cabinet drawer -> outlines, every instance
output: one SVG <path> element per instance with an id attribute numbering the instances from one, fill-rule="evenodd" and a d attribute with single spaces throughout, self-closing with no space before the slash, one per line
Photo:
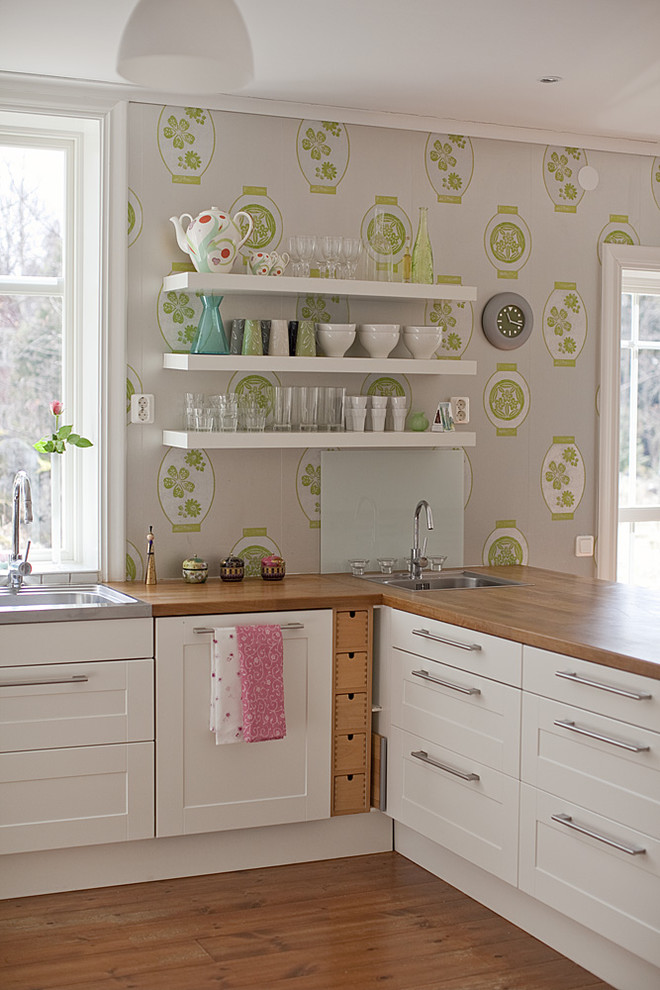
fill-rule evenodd
<path id="1" fill-rule="evenodd" d="M 525 695 L 523 705 L 522 779 L 553 794 L 586 807 L 603 816 L 649 834 L 660 840 L 660 734 L 608 718 L 555 701 L 532 695 Z"/>
<path id="2" fill-rule="evenodd" d="M 532 647 L 524 646 L 523 686 L 527 691 L 537 694 L 660 732 L 660 681 L 586 661 Z"/>
<path id="3" fill-rule="evenodd" d="M 367 776 L 365 772 L 345 775 L 335 776 L 333 780 L 333 814 L 361 813 L 370 809 L 367 798 Z"/>
<path id="4" fill-rule="evenodd" d="M 357 771 L 366 769 L 367 749 L 367 737 L 366 732 L 337 735 L 334 739 L 334 758 L 333 763 L 335 772 Z"/>
<path id="5" fill-rule="evenodd" d="M 522 890 L 655 965 L 660 965 L 660 846 L 657 840 L 588 811 L 577 805 L 521 784 L 521 820 L 520 885 Z M 575 830 L 571 825 L 587 829 L 601 837 L 594 838 Z M 620 843 L 631 851 L 626 852 L 609 845 L 609 841 Z M 570 816 L 570 823 L 553 821 L 553 816 Z"/>
<path id="6" fill-rule="evenodd" d="M 147 659 L 2 668 L 0 672 L 0 752 L 9 752 L 149 740 L 153 740 L 153 661 Z"/>
<path id="7" fill-rule="evenodd" d="M 334 686 L 335 692 L 344 693 L 351 691 L 367 691 L 368 685 L 368 656 L 366 652 L 348 652 L 335 655 L 335 682 Z"/>
<path id="8" fill-rule="evenodd" d="M 335 696 L 334 731 L 338 734 L 354 731 L 367 730 L 369 715 L 367 708 L 367 693 L 349 693 Z"/>
<path id="9" fill-rule="evenodd" d="M 522 645 L 513 642 L 438 621 L 394 610 L 392 614 L 391 634 L 394 647 L 456 667 L 477 673 L 519 687 L 521 683 Z"/>
<path id="10" fill-rule="evenodd" d="M 19 665 L 80 662 L 141 658 L 152 658 L 154 654 L 153 635 L 153 622 L 152 618 L 107 619 L 7 624 L 2 625 L 2 650 L 0 654 L 0 667 L 11 667 Z"/>
<path id="11" fill-rule="evenodd" d="M 342 652 L 366 650 L 369 642 L 369 610 L 342 610 L 335 613 L 335 652 Z"/>
<path id="12" fill-rule="evenodd" d="M 392 698 L 392 723 L 466 758 L 475 760 L 516 777 L 519 773 L 519 744 L 521 691 L 517 688 L 395 649 L 392 653 L 394 672 Z"/>
<path id="13" fill-rule="evenodd" d="M 149 838 L 154 836 L 154 743 L 132 743 L 125 745 L 95 746 L 0 755 L 0 853 L 11 853 Z"/>
<path id="14" fill-rule="evenodd" d="M 519 781 L 475 761 L 458 758 L 456 754 L 412 734 L 392 727 L 388 754 L 387 812 L 395 819 L 491 873 L 512 884 L 517 880 L 518 805 Z M 438 768 L 434 763 L 441 763 L 445 769 Z"/>

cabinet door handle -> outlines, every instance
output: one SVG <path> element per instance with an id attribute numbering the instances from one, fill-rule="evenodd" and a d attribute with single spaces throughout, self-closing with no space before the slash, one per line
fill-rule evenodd
<path id="1" fill-rule="evenodd" d="M 481 695 L 480 689 L 475 687 L 465 687 L 433 676 L 424 670 L 412 670 L 412 675 L 424 680 L 450 689 L 468 695 Z"/>
<path id="2" fill-rule="evenodd" d="M 420 761 L 459 777 L 467 781 L 480 781 L 480 776 L 474 773 L 467 773 L 456 768 L 441 763 L 429 757 L 427 752 L 423 751 L 411 751 L 411 756 Z"/>
<path id="3" fill-rule="evenodd" d="M 646 849 L 642 847 L 629 845 L 610 836 L 604 835 L 574 821 L 571 816 L 560 813 L 550 816 L 552 820 L 569 828 L 579 832 L 630 855 L 640 855 L 646 853 Z"/>
<path id="4" fill-rule="evenodd" d="M 286 631 L 304 629 L 304 623 L 298 622 L 291 622 L 291 623 L 280 624 L 280 628 L 283 632 Z M 211 634 L 214 632 L 214 628 L 208 627 L 193 627 L 193 634 Z"/>
<path id="5" fill-rule="evenodd" d="M 648 745 L 639 745 L 603 735 L 594 731 L 578 725 L 574 721 L 564 720 L 555 720 L 553 725 L 568 729 L 571 731 L 612 745 L 632 752 L 643 752 L 651 750 Z"/>
<path id="6" fill-rule="evenodd" d="M 81 683 L 88 682 L 89 678 L 87 675 L 73 675 L 68 677 L 56 676 L 30 680 L 16 680 L 8 681 L 4 680 L 0 681 L 0 687 L 25 687 L 55 684 Z"/>
<path id="7" fill-rule="evenodd" d="M 555 676 L 566 679 L 602 690 L 629 698 L 637 701 L 651 699 L 652 695 L 647 692 L 638 692 L 632 691 L 583 677 L 574 672 L 566 671 L 555 671 Z"/>
<path id="8" fill-rule="evenodd" d="M 413 635 L 415 635 L 450 646 L 468 651 L 481 651 L 481 645 L 473 643 L 465 643 L 434 635 L 425 629 L 421 629 L 417 630 L 412 630 Z"/>

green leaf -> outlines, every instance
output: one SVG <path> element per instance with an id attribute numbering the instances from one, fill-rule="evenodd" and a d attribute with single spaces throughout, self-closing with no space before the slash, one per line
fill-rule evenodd
<path id="1" fill-rule="evenodd" d="M 88 439 L 84 437 L 80 437 L 75 445 L 82 448 L 85 447 L 90 447 L 94 444 Z"/>
<path id="2" fill-rule="evenodd" d="M 66 425 L 59 428 L 54 435 L 58 440 L 66 439 L 69 435 L 73 429 L 72 425 Z"/>
<path id="3" fill-rule="evenodd" d="M 54 445 L 52 440 L 42 439 L 33 444 L 34 449 L 40 452 L 52 452 L 54 449 Z"/>
<path id="4" fill-rule="evenodd" d="M 77 445 L 78 441 L 80 440 L 80 436 L 75 433 L 70 433 L 67 438 L 67 443 Z"/>
<path id="5" fill-rule="evenodd" d="M 58 453 L 64 453 L 65 449 L 65 442 L 62 440 L 56 440 L 54 443 L 54 451 Z"/>

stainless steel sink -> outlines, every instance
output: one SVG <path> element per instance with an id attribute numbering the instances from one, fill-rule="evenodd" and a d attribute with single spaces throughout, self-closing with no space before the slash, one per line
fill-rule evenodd
<path id="1" fill-rule="evenodd" d="M 0 623 L 63 621 L 103 618 L 143 617 L 151 615 L 151 605 L 101 584 L 72 586 L 24 587 L 16 591 L 8 587 L 0 588 Z"/>
<path id="2" fill-rule="evenodd" d="M 413 591 L 458 590 L 515 586 L 521 586 L 522 582 L 515 581 L 464 570 L 463 571 L 439 573 L 435 572 L 423 572 L 420 578 L 413 578 L 403 572 L 386 575 L 363 575 L 364 579 L 387 586 Z"/>

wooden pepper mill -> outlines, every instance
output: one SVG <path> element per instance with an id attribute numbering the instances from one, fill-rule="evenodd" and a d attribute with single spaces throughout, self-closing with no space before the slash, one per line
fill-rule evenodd
<path id="1" fill-rule="evenodd" d="M 147 536 L 147 559 L 145 583 L 147 585 L 153 585 L 157 584 L 157 580 L 154 551 L 154 536 L 152 526 L 150 526 Z"/>

